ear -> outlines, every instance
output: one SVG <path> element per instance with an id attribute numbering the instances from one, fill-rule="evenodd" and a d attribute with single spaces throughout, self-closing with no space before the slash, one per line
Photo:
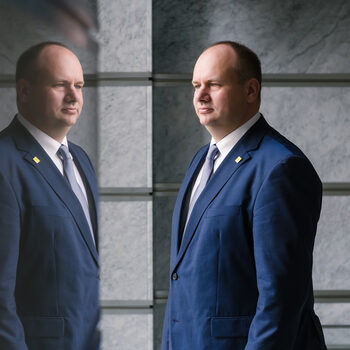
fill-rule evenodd
<path id="1" fill-rule="evenodd" d="M 31 90 L 31 86 L 30 82 L 24 79 L 20 79 L 17 83 L 16 85 L 16 89 L 18 98 L 21 103 L 26 103 L 29 99 Z"/>
<path id="2" fill-rule="evenodd" d="M 247 102 L 249 103 L 253 103 L 257 101 L 259 99 L 260 85 L 257 79 L 253 78 L 251 78 L 245 83 L 246 91 Z"/>

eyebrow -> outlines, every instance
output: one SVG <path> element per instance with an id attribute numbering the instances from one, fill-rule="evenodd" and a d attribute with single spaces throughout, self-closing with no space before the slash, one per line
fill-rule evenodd
<path id="1" fill-rule="evenodd" d="M 214 78 L 212 79 L 205 80 L 206 83 L 218 82 L 222 82 L 223 80 L 224 79 Z M 196 80 L 192 80 L 192 84 L 194 83 L 198 83 L 198 81 Z"/>
<path id="2" fill-rule="evenodd" d="M 65 79 L 55 79 L 54 81 L 56 82 L 69 83 L 69 81 Z M 83 81 L 78 81 L 73 84 L 77 85 L 75 84 L 80 84 L 84 85 L 86 83 Z"/>

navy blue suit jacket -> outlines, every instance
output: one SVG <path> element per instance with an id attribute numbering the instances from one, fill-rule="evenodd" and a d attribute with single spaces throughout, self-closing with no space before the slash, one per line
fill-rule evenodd
<path id="1" fill-rule="evenodd" d="M 311 350 L 326 349 L 319 320 L 313 311 L 312 258 L 314 240 L 321 207 L 322 185 L 312 165 L 300 150 L 276 131 L 262 117 L 234 147 L 213 175 L 194 206 L 181 242 L 181 224 L 184 204 L 208 150 L 208 145 L 199 150 L 192 160 L 180 189 L 173 214 L 170 271 L 170 289 L 164 323 L 162 350 Z"/>
<path id="2" fill-rule="evenodd" d="M 65 179 L 40 145 L 15 118 L 9 126 L 0 133 L 0 316 L 0 350 L 78 350 L 97 349 L 96 328 L 99 316 L 98 279 L 98 254 L 90 233 L 89 227 L 79 202 Z M 69 147 L 86 187 L 91 209 L 91 216 L 97 243 L 97 211 L 98 189 L 95 174 L 89 158 L 81 148 L 69 142 Z"/>

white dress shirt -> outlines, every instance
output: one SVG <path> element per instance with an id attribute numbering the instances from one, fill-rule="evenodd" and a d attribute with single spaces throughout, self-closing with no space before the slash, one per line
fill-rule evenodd
<path id="1" fill-rule="evenodd" d="M 210 145 L 215 144 L 219 150 L 218 156 L 215 159 L 213 170 L 213 174 L 217 170 L 220 165 L 228 154 L 237 143 L 252 126 L 258 121 L 260 117 L 260 113 L 259 112 L 256 114 L 240 127 L 236 129 L 232 132 L 216 143 L 213 137 L 211 140 Z M 203 171 L 203 166 L 202 166 L 191 192 L 191 201 L 193 195 L 195 191 L 199 185 L 202 175 Z"/>
<path id="2" fill-rule="evenodd" d="M 61 145 L 60 143 L 36 127 L 22 116 L 22 115 L 18 113 L 17 116 L 18 121 L 22 124 L 40 145 L 45 151 L 56 166 L 62 175 L 64 175 L 63 169 L 63 165 L 62 161 L 57 154 L 57 152 Z M 80 174 L 75 164 L 74 165 L 74 172 L 78 183 L 81 188 L 84 195 L 87 200 L 86 189 L 83 182 Z M 65 145 L 69 148 L 66 136 L 61 143 Z M 72 155 L 73 161 L 74 159 Z"/>

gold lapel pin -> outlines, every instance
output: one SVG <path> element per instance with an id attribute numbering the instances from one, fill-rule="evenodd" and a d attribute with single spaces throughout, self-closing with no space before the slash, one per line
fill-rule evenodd
<path id="1" fill-rule="evenodd" d="M 40 161 L 40 159 L 35 156 L 33 159 L 34 162 L 38 164 Z"/>
<path id="2" fill-rule="evenodd" d="M 236 163 L 239 163 L 242 159 L 239 155 L 235 160 Z"/>

